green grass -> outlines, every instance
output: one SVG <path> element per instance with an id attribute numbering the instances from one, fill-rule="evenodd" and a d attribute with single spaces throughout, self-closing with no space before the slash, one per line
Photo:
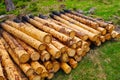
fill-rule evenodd
<path id="1" fill-rule="evenodd" d="M 120 40 L 116 41 L 108 41 L 95 49 L 90 51 L 83 59 L 79 64 L 79 65 L 76 69 L 72 70 L 72 72 L 68 75 L 67 75 L 61 70 L 54 75 L 56 76 L 52 79 L 55 80 L 120 80 Z M 44 14 L 48 14 L 50 11 L 55 10 L 59 10 L 63 9 L 59 6 L 64 4 L 66 8 L 70 9 L 77 8 L 75 9 L 80 9 L 86 11 L 90 9 L 91 7 L 95 7 L 96 9 L 94 17 L 95 16 L 102 17 L 103 19 L 108 20 L 116 20 L 113 18 L 113 14 L 114 15 L 120 16 L 120 0 L 66 0 L 63 2 L 59 2 L 56 0 L 23 0 L 17 1 L 19 0 L 13 0 L 15 4 L 16 8 L 16 10 L 10 12 L 6 12 L 4 4 L 4 1 L 0 2 L 0 14 L 17 14 L 15 15 L 22 14 L 27 14 L 31 13 L 36 15 L 40 13 Z"/>

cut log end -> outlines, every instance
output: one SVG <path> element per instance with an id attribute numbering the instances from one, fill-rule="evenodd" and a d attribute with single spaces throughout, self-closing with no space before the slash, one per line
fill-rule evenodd
<path id="1" fill-rule="evenodd" d="M 57 51 L 54 57 L 57 59 L 61 57 L 61 52 L 59 51 Z"/>
<path id="2" fill-rule="evenodd" d="M 62 52 L 60 53 L 64 53 L 66 51 L 66 47 L 62 47 L 60 51 Z"/>
<path id="3" fill-rule="evenodd" d="M 75 55 L 76 51 L 73 49 L 68 48 L 67 52 L 68 54 L 68 56 L 73 57 Z"/>
<path id="4" fill-rule="evenodd" d="M 41 44 L 39 47 L 39 50 L 45 50 L 46 49 L 46 45 L 45 44 Z"/>
<path id="5" fill-rule="evenodd" d="M 114 30 L 115 26 L 111 24 L 110 24 L 105 28 L 109 31 L 107 32 L 111 32 L 110 33 Z"/>
<path id="6" fill-rule="evenodd" d="M 56 72 L 60 69 L 60 65 L 59 62 L 55 61 L 53 61 L 53 68 L 54 72 Z"/>
<path id="7" fill-rule="evenodd" d="M 19 59 L 21 63 L 25 63 L 30 59 L 30 55 L 28 54 L 24 54 L 19 58 L 21 59 Z"/>
<path id="8" fill-rule="evenodd" d="M 38 75 L 32 75 L 31 77 L 30 75 L 30 80 L 41 80 L 41 77 Z"/>
<path id="9" fill-rule="evenodd" d="M 75 33 L 74 31 L 71 31 L 70 34 L 69 34 L 72 39 L 73 37 L 74 39 Z"/>
<path id="10" fill-rule="evenodd" d="M 50 43 L 52 40 L 52 36 L 50 35 L 46 35 L 44 39 L 45 43 Z"/>
<path id="11" fill-rule="evenodd" d="M 43 69 L 42 67 L 38 67 L 35 72 L 38 74 L 42 73 Z"/>
<path id="12" fill-rule="evenodd" d="M 50 58 L 50 54 L 48 52 L 44 51 L 45 52 L 41 53 L 41 59 L 44 63 L 44 61 L 48 61 Z"/>
<path id="13" fill-rule="evenodd" d="M 43 78 L 48 77 L 48 72 L 43 72 L 40 76 Z"/>
<path id="14" fill-rule="evenodd" d="M 72 44 L 71 48 L 76 49 L 77 48 L 77 44 L 75 43 L 73 44 Z"/>
<path id="15" fill-rule="evenodd" d="M 27 76 L 29 76 L 33 74 L 34 72 L 34 71 L 31 67 L 26 73 Z"/>
<path id="16" fill-rule="evenodd" d="M 0 76 L 0 80 L 6 80 L 2 77 L 4 76 Z"/>
<path id="17" fill-rule="evenodd" d="M 49 80 L 53 78 L 54 77 L 54 73 L 49 73 L 47 79 Z"/>
<path id="18" fill-rule="evenodd" d="M 40 54 L 36 52 L 37 53 L 31 54 L 31 59 L 34 61 L 36 61 L 40 59 Z"/>
<path id="19" fill-rule="evenodd" d="M 69 61 L 69 63 L 73 69 L 77 67 L 78 64 L 76 60 L 75 62 L 75 60 L 71 58 Z"/>
<path id="20" fill-rule="evenodd" d="M 82 55 L 83 51 L 81 48 L 78 48 L 76 51 L 77 55 L 80 55 L 78 56 Z"/>

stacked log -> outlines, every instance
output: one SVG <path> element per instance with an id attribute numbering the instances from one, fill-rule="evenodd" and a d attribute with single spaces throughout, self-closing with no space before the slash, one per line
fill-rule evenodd
<path id="1" fill-rule="evenodd" d="M 76 12 L 68 10 L 64 10 L 59 12 L 53 11 L 50 15 L 51 18 L 45 18 L 47 17 L 42 15 L 36 16 L 31 15 L 27 16 L 23 16 L 21 19 L 23 20 L 13 19 L 15 20 L 7 20 L 1 23 L 1 30 L 0 32 L 2 36 L 0 38 L 0 80 L 7 80 L 5 79 L 12 80 L 38 80 L 51 79 L 53 78 L 55 73 L 59 71 L 61 68 L 66 74 L 70 73 L 72 69 L 74 69 L 78 66 L 78 62 L 80 62 L 85 55 L 89 52 L 90 48 L 91 45 L 98 46 L 99 46 L 106 41 L 111 39 L 114 38 L 120 38 L 120 34 L 116 31 L 114 30 L 115 26 L 113 24 L 109 24 L 103 21 L 100 21 Z"/>

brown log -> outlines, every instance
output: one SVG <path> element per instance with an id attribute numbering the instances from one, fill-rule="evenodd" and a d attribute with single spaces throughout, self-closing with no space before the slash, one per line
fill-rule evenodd
<path id="1" fill-rule="evenodd" d="M 58 49 L 62 52 L 60 53 L 64 53 L 66 50 L 66 49 L 65 45 L 64 45 L 54 38 L 52 40 L 52 44 Z"/>
<path id="2" fill-rule="evenodd" d="M 53 62 L 52 60 L 53 68 L 54 73 L 58 72 L 60 68 L 60 63 L 58 61 L 54 60 Z"/>
<path id="3" fill-rule="evenodd" d="M 5 49 L 4 45 L 0 39 L 0 55 L 2 55 L 2 66 L 3 66 L 5 71 L 6 71 L 7 76 L 9 80 L 16 80 L 16 77 L 18 80 L 22 80 L 22 79 L 19 74 L 17 70 L 14 65 L 14 64 L 11 59 L 9 55 Z"/>
<path id="4" fill-rule="evenodd" d="M 29 64 L 25 63 L 27 64 L 20 64 L 19 60 L 16 55 L 15 53 L 10 47 L 4 39 L 2 38 L 1 40 L 4 45 L 6 49 L 7 50 L 14 61 L 21 69 L 25 74 L 27 76 L 29 76 L 33 74 L 34 72 L 32 68 Z"/>
<path id="5" fill-rule="evenodd" d="M 74 24 L 78 25 L 78 26 L 87 30 L 91 32 L 99 35 L 100 33 L 100 32 L 88 26 L 77 21 L 63 14 L 59 15 L 66 20 Z"/>
<path id="6" fill-rule="evenodd" d="M 87 30 L 84 29 L 76 25 L 69 22 L 68 21 L 57 16 L 54 16 L 55 19 L 69 26 L 70 27 L 74 28 L 74 29 L 78 30 L 84 34 L 88 35 L 88 36 L 91 41 L 95 41 L 98 37 L 98 35 L 92 33 Z"/>
<path id="7" fill-rule="evenodd" d="M 105 42 L 105 36 L 100 36 L 100 40 L 101 42 Z"/>
<path id="8" fill-rule="evenodd" d="M 75 35 L 75 32 L 73 30 L 66 28 L 63 27 L 58 25 L 51 20 L 50 19 L 48 20 L 43 19 L 36 17 L 34 17 L 34 19 L 50 27 L 51 28 L 55 29 L 57 31 L 67 35 L 71 37 L 72 39 Z"/>
<path id="9" fill-rule="evenodd" d="M 75 49 L 69 48 L 67 46 L 67 51 L 66 51 L 68 55 L 68 56 L 73 57 L 74 56 L 76 52 Z"/>
<path id="10" fill-rule="evenodd" d="M 52 21 L 61 26 L 68 28 L 70 28 L 70 29 L 75 31 L 76 32 L 76 36 L 83 40 L 87 40 L 88 38 L 88 36 L 84 34 L 73 28 L 68 26 L 67 25 L 60 22 L 52 19 Z"/>
<path id="11" fill-rule="evenodd" d="M 82 60 L 82 56 L 75 55 L 74 58 L 77 62 L 80 62 Z"/>
<path id="12" fill-rule="evenodd" d="M 44 50 L 40 53 L 41 57 L 40 55 L 41 62 L 42 60 L 44 62 L 49 60 L 50 58 L 50 53 L 49 53 L 45 50 Z"/>
<path id="13" fill-rule="evenodd" d="M 120 33 L 116 32 L 117 31 L 112 31 L 111 35 L 113 39 L 114 38 L 120 38 Z"/>
<path id="14" fill-rule="evenodd" d="M 48 44 L 47 50 L 53 57 L 57 59 L 60 58 L 61 54 L 60 50 L 57 49 L 54 45 L 50 44 Z"/>
<path id="15" fill-rule="evenodd" d="M 107 40 L 110 40 L 111 38 L 111 34 L 109 33 L 108 32 L 105 36 L 106 41 Z"/>
<path id="16" fill-rule="evenodd" d="M 49 43 L 51 42 L 52 38 L 53 37 L 49 34 L 38 29 L 34 27 L 28 26 L 23 23 L 16 23 L 12 21 L 7 20 L 6 22 L 5 20 L 6 23 L 15 28 L 23 32 L 36 39 L 42 42 Z"/>
<path id="17" fill-rule="evenodd" d="M 2 59 L 2 56 L 0 56 L 0 80 L 6 80 L 3 72 L 3 68 L 1 63 Z"/>
<path id="18" fill-rule="evenodd" d="M 44 65 L 47 70 L 49 70 L 53 69 L 53 65 L 51 61 L 48 61 L 44 62 Z"/>
<path id="19" fill-rule="evenodd" d="M 17 43 L 21 43 L 20 44 L 27 52 L 28 54 L 29 52 L 31 60 L 36 61 L 40 59 L 40 55 L 36 50 L 35 52 L 35 48 L 34 50 L 31 46 L 28 45 L 24 42 L 18 39 L 15 39 L 19 42 Z"/>
<path id="20" fill-rule="evenodd" d="M 62 62 L 61 65 L 61 69 L 67 74 L 69 74 L 71 71 L 71 67 L 66 63 Z"/>
<path id="21" fill-rule="evenodd" d="M 21 63 L 25 63 L 29 60 L 30 56 L 29 55 L 23 48 L 15 39 L 16 38 L 14 38 L 9 34 L 7 32 L 3 31 L 2 34 L 4 38 L 6 41 L 14 51 L 18 57 L 18 58 Z"/>
<path id="22" fill-rule="evenodd" d="M 63 42 L 69 42 L 70 38 L 70 37 L 67 36 L 49 27 L 48 27 L 41 23 L 33 19 L 29 19 L 29 22 L 38 28 L 44 31 L 49 33 L 58 39 Z"/>
<path id="23" fill-rule="evenodd" d="M 18 30 L 4 23 L 1 24 L 1 25 L 4 30 L 5 28 L 5 30 L 13 35 L 18 38 L 22 40 L 33 47 L 38 50 L 43 50 L 47 47 L 39 41 L 33 38 Z"/>
<path id="24" fill-rule="evenodd" d="M 82 45 L 81 48 L 84 49 L 88 47 L 89 47 L 89 46 L 88 42 L 84 41 L 82 41 Z"/>
<path id="25" fill-rule="evenodd" d="M 69 57 L 67 53 L 68 52 L 63 52 L 65 53 L 62 53 L 60 60 L 62 62 L 68 62 L 69 61 Z"/>
<path id="26" fill-rule="evenodd" d="M 72 57 L 71 59 L 70 57 L 69 62 L 70 65 L 73 69 L 77 67 L 78 63 L 79 62 L 75 61 Z"/>
<path id="27" fill-rule="evenodd" d="M 37 61 L 33 62 L 31 62 L 31 65 L 33 69 L 34 69 L 37 74 L 42 74 L 43 70 L 44 68 L 45 70 L 45 67 Z"/>
<path id="28" fill-rule="evenodd" d="M 90 20 L 80 17 L 77 16 L 69 13 L 66 13 L 64 14 L 78 21 L 80 21 L 80 22 L 90 26 L 91 27 L 95 29 L 99 26 L 98 24 Z"/>
<path id="29" fill-rule="evenodd" d="M 77 50 L 76 48 L 76 54 L 79 56 L 81 56 L 83 52 L 83 49 L 82 48 L 78 48 Z"/>

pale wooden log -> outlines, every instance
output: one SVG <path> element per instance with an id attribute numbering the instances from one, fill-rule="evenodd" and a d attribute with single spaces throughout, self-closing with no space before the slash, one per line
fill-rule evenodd
<path id="1" fill-rule="evenodd" d="M 69 74 L 71 71 L 71 67 L 66 63 L 62 62 L 61 65 L 61 69 L 67 74 Z"/>
<path id="2" fill-rule="evenodd" d="M 30 46 L 28 45 L 24 42 L 17 38 L 15 39 L 19 42 L 17 43 L 21 43 L 20 44 L 27 52 L 28 54 L 29 52 L 31 60 L 36 61 L 40 59 L 40 54 L 34 49 Z"/>
<path id="3" fill-rule="evenodd" d="M 64 52 L 64 54 L 63 52 L 60 58 L 60 61 L 63 62 L 68 62 L 69 61 L 69 57 L 67 53 L 68 52 Z"/>
<path id="4" fill-rule="evenodd" d="M 112 31 L 111 35 L 113 39 L 114 38 L 120 38 L 120 33 L 119 33 L 116 31 Z"/>
<path id="5" fill-rule="evenodd" d="M 47 79 L 50 80 L 54 77 L 54 73 L 52 72 L 51 71 L 48 75 Z"/>
<path id="6" fill-rule="evenodd" d="M 42 60 L 44 62 L 49 60 L 51 56 L 50 57 L 50 53 L 49 53 L 45 50 L 44 50 L 40 53 L 41 57 L 40 55 L 41 62 Z"/>
<path id="7" fill-rule="evenodd" d="M 5 72 L 6 70 L 6 73 L 8 80 L 16 80 L 17 77 L 18 80 L 22 80 L 22 79 L 19 74 L 17 70 L 14 65 L 14 64 L 11 59 L 9 55 L 5 49 L 4 45 L 1 40 L 0 38 L 0 55 L 2 55 L 2 67 L 3 65 Z"/>
<path id="8" fill-rule="evenodd" d="M 100 36 L 100 38 L 99 38 L 101 42 L 105 42 L 105 36 Z"/>
<path id="9" fill-rule="evenodd" d="M 6 80 L 3 72 L 3 68 L 1 63 L 2 61 L 2 56 L 0 54 L 0 80 Z"/>
<path id="10" fill-rule="evenodd" d="M 111 24 L 108 24 L 106 27 L 106 29 L 109 30 L 107 31 L 111 33 L 115 28 L 115 26 Z"/>
<path id="11" fill-rule="evenodd" d="M 71 41 L 70 37 L 67 36 L 49 27 L 48 27 L 41 23 L 33 19 L 29 19 L 28 21 L 35 26 L 40 29 L 44 31 L 49 33 L 58 39 L 63 42 L 69 42 L 70 39 Z"/>
<path id="12" fill-rule="evenodd" d="M 42 42 L 49 43 L 51 42 L 52 38 L 53 37 L 49 34 L 38 29 L 34 27 L 28 26 L 23 23 L 16 23 L 12 21 L 7 20 L 6 22 L 5 20 L 6 23 L 15 28 L 29 35 L 30 36 L 31 36 L 36 39 Z"/>
<path id="13" fill-rule="evenodd" d="M 88 42 L 84 41 L 82 41 L 82 45 L 81 48 L 84 49 L 88 47 L 89 47 L 89 46 Z"/>
<path id="14" fill-rule="evenodd" d="M 44 44 L 37 40 L 33 38 L 18 30 L 4 23 L 1 24 L 1 25 L 4 30 L 5 28 L 5 30 L 13 35 L 18 38 L 22 40 L 33 47 L 38 50 L 44 50 L 46 47 Z"/>
<path id="15" fill-rule="evenodd" d="M 60 50 L 57 49 L 54 45 L 50 44 L 48 44 L 47 50 L 53 57 L 57 59 L 58 58 L 60 58 L 61 54 Z"/>
<path id="16" fill-rule="evenodd" d="M 100 33 L 100 32 L 90 27 L 79 22 L 63 14 L 59 15 L 66 20 L 79 26 L 80 27 L 85 29 L 91 32 L 99 35 Z"/>
<path id="17" fill-rule="evenodd" d="M 97 40 L 93 43 L 97 46 L 100 46 L 101 44 L 101 43 L 100 39 Z"/>
<path id="18" fill-rule="evenodd" d="M 67 25 L 60 22 L 56 20 L 51 19 L 53 20 L 52 21 L 59 25 L 64 27 L 69 28 L 72 30 L 74 30 L 76 32 L 76 36 L 83 40 L 87 40 L 88 38 L 88 36 L 84 34 L 73 28 L 68 26 Z"/>
<path id="19" fill-rule="evenodd" d="M 82 56 L 75 55 L 74 58 L 77 62 L 80 62 L 82 60 Z"/>
<path id="20" fill-rule="evenodd" d="M 78 63 L 79 62 L 75 61 L 72 57 L 71 59 L 70 57 L 69 62 L 70 65 L 73 69 L 77 67 Z"/>
<path id="21" fill-rule="evenodd" d="M 67 46 L 67 51 L 66 51 L 68 55 L 68 56 L 73 57 L 74 56 L 76 52 L 75 49 L 69 48 Z"/>
<path id="22" fill-rule="evenodd" d="M 53 69 L 53 65 L 51 61 L 47 61 L 43 63 L 46 69 L 49 70 Z"/>
<path id="23" fill-rule="evenodd" d="M 34 19 L 44 24 L 45 24 L 51 28 L 52 28 L 58 31 L 59 32 L 60 32 L 69 36 L 72 38 L 75 36 L 75 32 L 73 30 L 66 28 L 63 27 L 58 25 L 51 20 L 50 19 L 48 20 L 42 19 L 38 17 L 34 17 Z"/>
<path id="24" fill-rule="evenodd" d="M 78 49 L 79 46 L 80 48 L 82 44 L 82 40 L 79 38 L 75 36 L 73 40 L 74 40 Z"/>
<path id="25" fill-rule="evenodd" d="M 76 48 L 76 54 L 80 56 L 82 55 L 83 51 L 83 49 L 82 48 L 78 48 L 77 50 Z"/>
<path id="26" fill-rule="evenodd" d="M 74 28 L 74 29 L 78 30 L 84 34 L 88 35 L 88 36 L 91 41 L 95 41 L 98 37 L 99 36 L 95 34 L 90 32 L 89 31 L 82 28 L 76 25 L 71 23 L 66 20 L 54 15 L 54 18 L 59 21 L 69 26 L 70 27 Z"/>
<path id="27" fill-rule="evenodd" d="M 29 64 L 25 63 L 27 64 L 20 64 L 19 60 L 16 55 L 15 53 L 10 47 L 4 39 L 2 38 L 1 40 L 4 45 L 6 49 L 7 50 L 14 61 L 21 69 L 25 74 L 27 76 L 29 76 L 33 74 L 34 72 L 32 68 Z"/>
<path id="28" fill-rule="evenodd" d="M 110 40 L 111 38 L 111 34 L 109 33 L 108 32 L 105 36 L 106 41 L 107 40 Z"/>
<path id="29" fill-rule="evenodd" d="M 102 35 L 105 35 L 107 31 L 106 29 L 101 27 L 97 27 L 97 30 L 101 32 Z"/>
<path id="30" fill-rule="evenodd" d="M 63 53 L 67 50 L 66 49 L 65 45 L 64 45 L 54 38 L 53 38 L 51 43 L 58 49 L 62 52 L 60 53 Z"/>
<path id="31" fill-rule="evenodd" d="M 80 17 L 77 16 L 69 13 L 66 13 L 64 14 L 70 17 L 83 23 L 90 26 L 91 27 L 95 29 L 96 28 L 99 26 L 98 24 L 90 20 Z"/>
<path id="32" fill-rule="evenodd" d="M 15 39 L 16 38 L 14 38 L 9 34 L 7 32 L 3 31 L 2 34 L 4 38 L 6 41 L 14 51 L 18 57 L 18 58 L 21 63 L 26 63 L 30 58 L 30 56 L 23 48 Z"/>
<path id="33" fill-rule="evenodd" d="M 60 68 L 60 63 L 56 60 L 54 60 L 53 62 L 52 60 L 53 68 L 54 73 L 58 72 Z"/>
<path id="34" fill-rule="evenodd" d="M 29 80 L 41 80 L 41 79 L 40 75 L 32 74 L 29 78 Z"/>

